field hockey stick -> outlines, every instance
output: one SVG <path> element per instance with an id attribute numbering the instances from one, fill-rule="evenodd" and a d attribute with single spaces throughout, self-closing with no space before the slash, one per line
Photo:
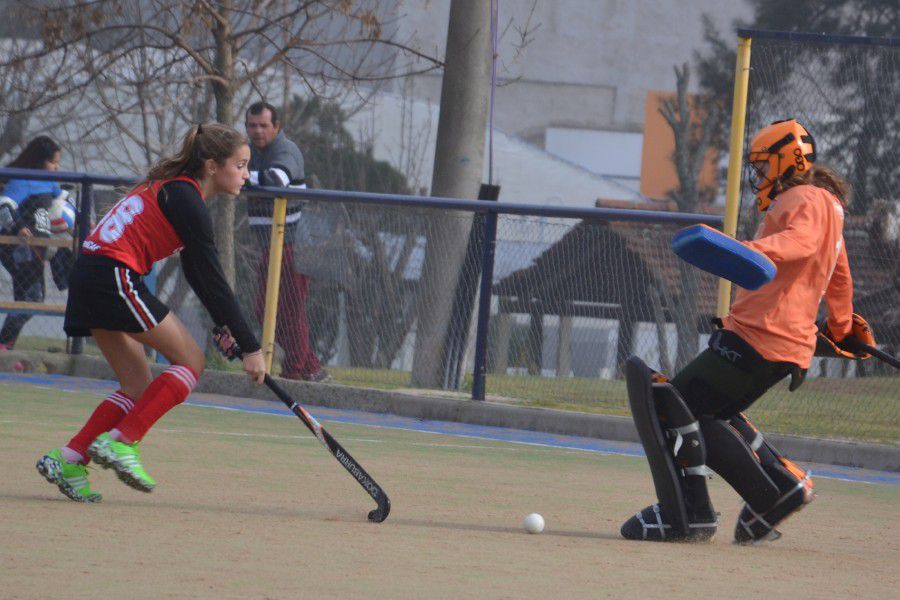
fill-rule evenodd
<path id="1" fill-rule="evenodd" d="M 376 502 L 378 507 L 368 513 L 368 520 L 378 523 L 383 522 L 387 517 L 390 511 L 390 499 L 384 491 L 366 471 L 308 412 L 288 395 L 267 373 L 264 382 L 269 388 L 307 427 L 368 493 Z"/>
<path id="2" fill-rule="evenodd" d="M 871 345 L 863 343 L 852 337 L 848 336 L 842 343 L 848 346 L 853 350 L 857 352 L 864 352 L 869 354 L 898 369 L 900 369 L 900 359 Z"/>
<path id="3" fill-rule="evenodd" d="M 270 375 L 265 374 L 265 384 L 306 426 L 356 480 L 376 502 L 378 506 L 367 514 L 369 520 L 378 523 L 383 522 L 389 515 L 391 506 L 389 497 L 379 485 L 355 459 L 323 428 L 320 423 L 291 397 Z M 242 359 L 242 352 L 235 344 L 234 356 Z M 222 333 L 223 329 L 216 327 L 213 333 Z"/>
<path id="4" fill-rule="evenodd" d="M 864 345 L 862 349 L 891 366 L 897 369 L 900 369 L 900 359 L 890 354 L 872 346 Z"/>

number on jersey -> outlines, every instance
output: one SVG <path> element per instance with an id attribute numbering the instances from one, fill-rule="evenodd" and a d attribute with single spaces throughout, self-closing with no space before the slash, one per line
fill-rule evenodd
<path id="1" fill-rule="evenodd" d="M 137 195 L 132 195 L 120 200 L 100 222 L 97 226 L 97 229 L 100 240 L 106 243 L 112 243 L 121 237 L 126 227 L 144 210 L 144 206 L 142 198 Z"/>

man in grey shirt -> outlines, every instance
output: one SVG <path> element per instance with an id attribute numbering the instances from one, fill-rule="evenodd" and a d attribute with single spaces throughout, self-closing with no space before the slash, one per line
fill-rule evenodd
<path id="1" fill-rule="evenodd" d="M 302 201 L 289 199 L 287 203 L 286 227 L 279 296 L 276 332 L 276 342 L 283 348 L 285 355 L 281 377 L 318 382 L 328 381 L 330 377 L 319 361 L 309 342 L 309 327 L 305 307 L 309 289 L 309 277 L 295 270 L 293 255 L 293 227 L 301 217 Z M 245 125 L 251 148 L 249 167 L 251 184 L 277 187 L 306 187 L 303 156 L 296 144 L 288 139 L 281 130 L 276 108 L 269 103 L 257 102 L 249 107 L 245 115 Z M 255 200 L 248 203 L 249 222 L 262 257 L 259 268 L 259 281 L 257 299 L 257 318 L 262 319 L 265 303 L 265 287 L 273 210 L 273 203 L 265 200 Z"/>

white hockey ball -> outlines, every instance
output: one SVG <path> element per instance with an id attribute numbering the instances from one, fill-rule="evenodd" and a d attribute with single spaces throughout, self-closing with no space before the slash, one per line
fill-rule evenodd
<path id="1" fill-rule="evenodd" d="M 531 513 L 524 518 L 523 525 L 524 529 L 531 534 L 537 534 L 543 531 L 545 524 L 543 517 L 537 513 Z"/>

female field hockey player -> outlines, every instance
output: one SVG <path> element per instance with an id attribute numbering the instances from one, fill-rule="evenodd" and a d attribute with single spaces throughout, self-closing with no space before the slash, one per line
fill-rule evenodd
<path id="1" fill-rule="evenodd" d="M 785 377 L 791 376 L 791 392 L 800 386 L 820 341 L 834 354 L 850 358 L 868 358 L 855 353 L 849 339 L 875 344 L 867 323 L 852 311 L 852 281 L 843 234 L 845 205 L 850 187 L 832 171 L 816 163 L 814 139 L 796 119 L 772 123 L 757 133 L 750 145 L 751 184 L 756 194 L 757 207 L 765 215 L 754 240 L 745 244 L 770 259 L 778 268 L 774 279 L 756 290 L 738 289 L 730 311 L 710 338 L 709 346 L 670 381 L 660 376 L 653 393 L 660 423 L 667 433 L 683 495 L 689 533 L 675 531 L 672 508 L 657 503 L 639 512 L 624 524 L 621 531 L 625 538 L 649 540 L 707 539 L 714 534 L 718 521 L 706 489 L 707 465 L 724 478 L 745 501 L 733 535 L 740 544 L 779 537 L 775 527 L 814 499 L 811 475 L 773 448 L 742 412 Z M 817 327 L 816 316 L 823 296 L 828 315 Z M 657 397 L 657 390 L 668 392 L 665 401 Z M 673 395 L 667 383 L 678 393 Z"/>
<path id="2" fill-rule="evenodd" d="M 213 224 L 205 200 L 217 194 L 238 195 L 249 174 L 247 169 L 250 153 L 246 138 L 230 127 L 217 123 L 194 126 L 185 136 L 179 154 L 159 161 L 141 182 L 107 213 L 84 243 L 72 272 L 64 328 L 69 336 L 92 336 L 119 380 L 120 388 L 102 401 L 79 432 L 65 446 L 51 451 L 39 460 L 36 469 L 70 499 L 83 502 L 99 502 L 102 496 L 89 487 L 86 465 L 92 457 L 102 467 L 113 468 L 121 480 L 135 489 L 149 493 L 156 484 L 142 466 L 138 444 L 156 421 L 190 394 L 205 366 L 204 354 L 178 317 L 148 290 L 143 280 L 154 264 L 180 250 L 184 275 L 217 325 L 226 326 L 243 350 L 243 370 L 258 383 L 263 383 L 265 367 L 259 344 L 248 325 L 223 274 L 213 238 Z M 162 354 L 172 365 L 154 380 L 143 348 L 147 345 Z"/>

